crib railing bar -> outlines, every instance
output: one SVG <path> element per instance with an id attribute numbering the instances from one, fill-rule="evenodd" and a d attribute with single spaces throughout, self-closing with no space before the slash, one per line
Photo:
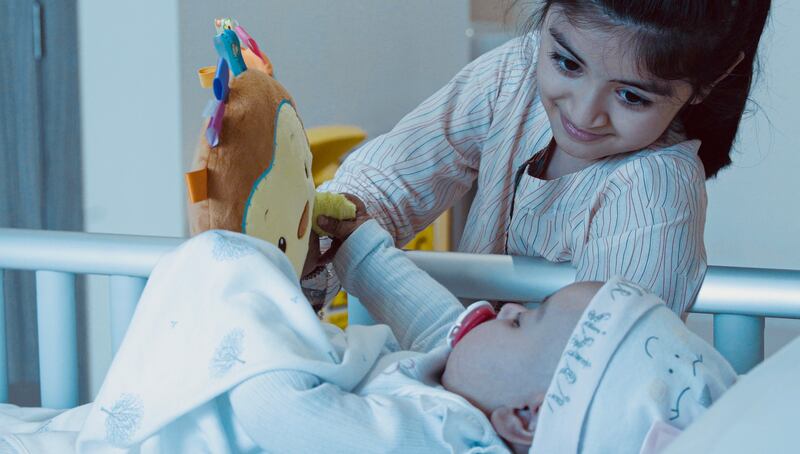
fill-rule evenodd
<path id="1" fill-rule="evenodd" d="M 112 343 L 112 353 L 116 354 L 135 311 L 136 306 L 145 286 L 147 279 L 143 278 L 123 276 L 109 276 L 110 323 Z"/>
<path id="2" fill-rule="evenodd" d="M 4 269 L 0 268 L 0 403 L 4 403 L 8 402 L 8 377 L 7 354 L 6 335 L 5 312 L 5 302 L 4 297 L 5 293 L 4 282 Z"/>
<path id="3" fill-rule="evenodd" d="M 457 253 L 445 253 L 414 251 L 407 251 L 408 255 L 414 262 L 457 296 L 461 298 L 478 300 L 488 299 L 523 302 L 540 301 L 549 294 L 574 281 L 576 272 L 568 263 L 556 264 L 535 258 L 498 255 Z"/>
<path id="4" fill-rule="evenodd" d="M 726 314 L 715 314 L 713 324 L 714 347 L 727 359 L 738 374 L 747 373 L 764 359 L 764 332 L 765 322 L 764 317 Z"/>
<path id="5" fill-rule="evenodd" d="M 415 251 L 409 251 L 408 255 L 415 263 L 459 297 L 474 300 L 489 299 L 524 302 L 537 301 L 575 280 L 575 270 L 568 263 L 554 264 L 540 258 Z M 800 271 L 713 266 L 709 268 L 695 304 L 690 311 L 702 313 L 750 315 L 765 317 L 800 318 Z"/>
<path id="6" fill-rule="evenodd" d="M 63 232 L 0 228 L 0 268 L 31 270 L 43 269 L 83 274 L 97 274 L 147 277 L 161 256 L 182 243 L 186 239 L 73 232 Z M 568 264 L 554 264 L 538 258 L 492 255 L 410 251 L 409 256 L 422 268 L 460 297 L 468 299 L 500 299 L 510 301 L 537 301 L 574 280 L 575 270 Z M 800 318 L 800 271 L 722 267 L 709 267 L 706 278 L 692 312 L 739 314 L 789 318 Z"/>
<path id="7" fill-rule="evenodd" d="M 75 274 L 49 271 L 36 271 L 36 280 L 38 335 L 41 400 L 42 406 L 50 408 L 70 408 L 78 405 L 78 369 L 75 288 Z"/>
<path id="8" fill-rule="evenodd" d="M 185 239 L 71 232 L 59 232 L 0 228 L 0 268 L 70 273 L 116 275 L 121 277 L 112 278 L 112 304 L 122 308 L 112 308 L 112 313 L 120 317 L 114 321 L 114 350 L 118 347 L 137 300 L 146 278 L 162 255 L 180 245 Z M 711 266 L 692 311 L 715 314 L 715 342 L 740 372 L 747 370 L 763 358 L 763 317 L 800 318 L 800 271 Z M 412 251 L 408 255 L 412 260 L 460 298 L 469 299 L 493 299 L 525 302 L 538 300 L 575 280 L 575 270 L 568 264 L 554 264 L 538 258 Z M 125 275 L 139 281 L 126 280 Z M 72 307 L 74 313 L 74 290 Z"/>
<path id="9" fill-rule="evenodd" d="M 181 244 L 185 239 L 180 238 L 150 237 L 129 235 L 0 228 L 0 268 L 23 270 L 41 270 L 60 271 L 79 274 L 123 275 L 141 277 L 147 277 L 161 256 Z"/>
<path id="10" fill-rule="evenodd" d="M 800 271 L 790 270 L 747 268 L 712 266 L 708 271 L 692 311 L 703 313 L 749 315 L 765 317 L 800 318 Z"/>

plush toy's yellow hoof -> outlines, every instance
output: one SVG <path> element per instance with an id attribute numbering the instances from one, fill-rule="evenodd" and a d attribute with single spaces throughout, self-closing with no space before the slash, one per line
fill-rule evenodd
<path id="1" fill-rule="evenodd" d="M 313 230 L 320 236 L 331 236 L 330 233 L 326 232 L 319 227 L 317 223 L 317 216 L 322 215 L 340 220 L 354 219 L 356 215 L 356 206 L 341 194 L 324 192 L 316 192 L 313 214 L 312 225 Z"/>

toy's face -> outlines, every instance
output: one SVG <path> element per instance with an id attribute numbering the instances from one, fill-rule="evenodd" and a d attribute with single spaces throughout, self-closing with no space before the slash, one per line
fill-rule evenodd
<path id="1" fill-rule="evenodd" d="M 284 101 L 278 106 L 275 123 L 275 139 L 273 160 L 269 168 L 264 171 L 257 180 L 252 189 L 245 208 L 242 226 L 242 232 L 268 241 L 278 246 L 290 259 L 299 277 L 307 254 L 315 191 L 311 170 L 312 157 L 304 129 L 295 110 L 288 101 Z M 271 140 L 265 136 L 264 140 Z"/>

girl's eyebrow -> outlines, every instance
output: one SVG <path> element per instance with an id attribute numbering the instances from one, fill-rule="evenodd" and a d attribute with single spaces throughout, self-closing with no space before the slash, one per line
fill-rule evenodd
<path id="1" fill-rule="evenodd" d="M 557 30 L 553 27 L 549 27 L 549 32 L 553 38 L 558 44 L 569 52 L 576 60 L 583 65 L 585 65 L 585 63 L 578 54 L 571 49 L 562 33 Z"/>
<path id="2" fill-rule="evenodd" d="M 641 90 L 649 92 L 659 96 L 670 97 L 674 94 L 672 86 L 654 81 L 636 81 L 618 80 L 616 79 L 611 81 L 613 82 L 632 86 Z"/>
<path id="3" fill-rule="evenodd" d="M 660 83 L 656 81 L 635 81 L 614 79 L 612 82 L 631 86 L 650 93 L 660 96 L 671 97 L 674 93 L 672 85 Z M 566 39 L 562 33 L 553 27 L 549 27 L 549 32 L 555 41 L 575 58 L 580 63 L 585 66 L 586 66 L 585 62 L 581 58 L 568 44 Z"/>

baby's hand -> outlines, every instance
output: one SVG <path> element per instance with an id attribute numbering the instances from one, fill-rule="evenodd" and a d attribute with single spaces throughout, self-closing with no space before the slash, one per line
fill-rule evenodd
<path id="1" fill-rule="evenodd" d="M 365 222 L 370 219 L 363 202 L 356 196 L 349 194 L 343 194 L 345 198 L 352 202 L 356 207 L 356 215 L 354 219 L 340 220 L 322 215 L 318 216 L 317 222 L 322 229 L 329 233 L 336 242 L 343 242 L 361 225 Z"/>

